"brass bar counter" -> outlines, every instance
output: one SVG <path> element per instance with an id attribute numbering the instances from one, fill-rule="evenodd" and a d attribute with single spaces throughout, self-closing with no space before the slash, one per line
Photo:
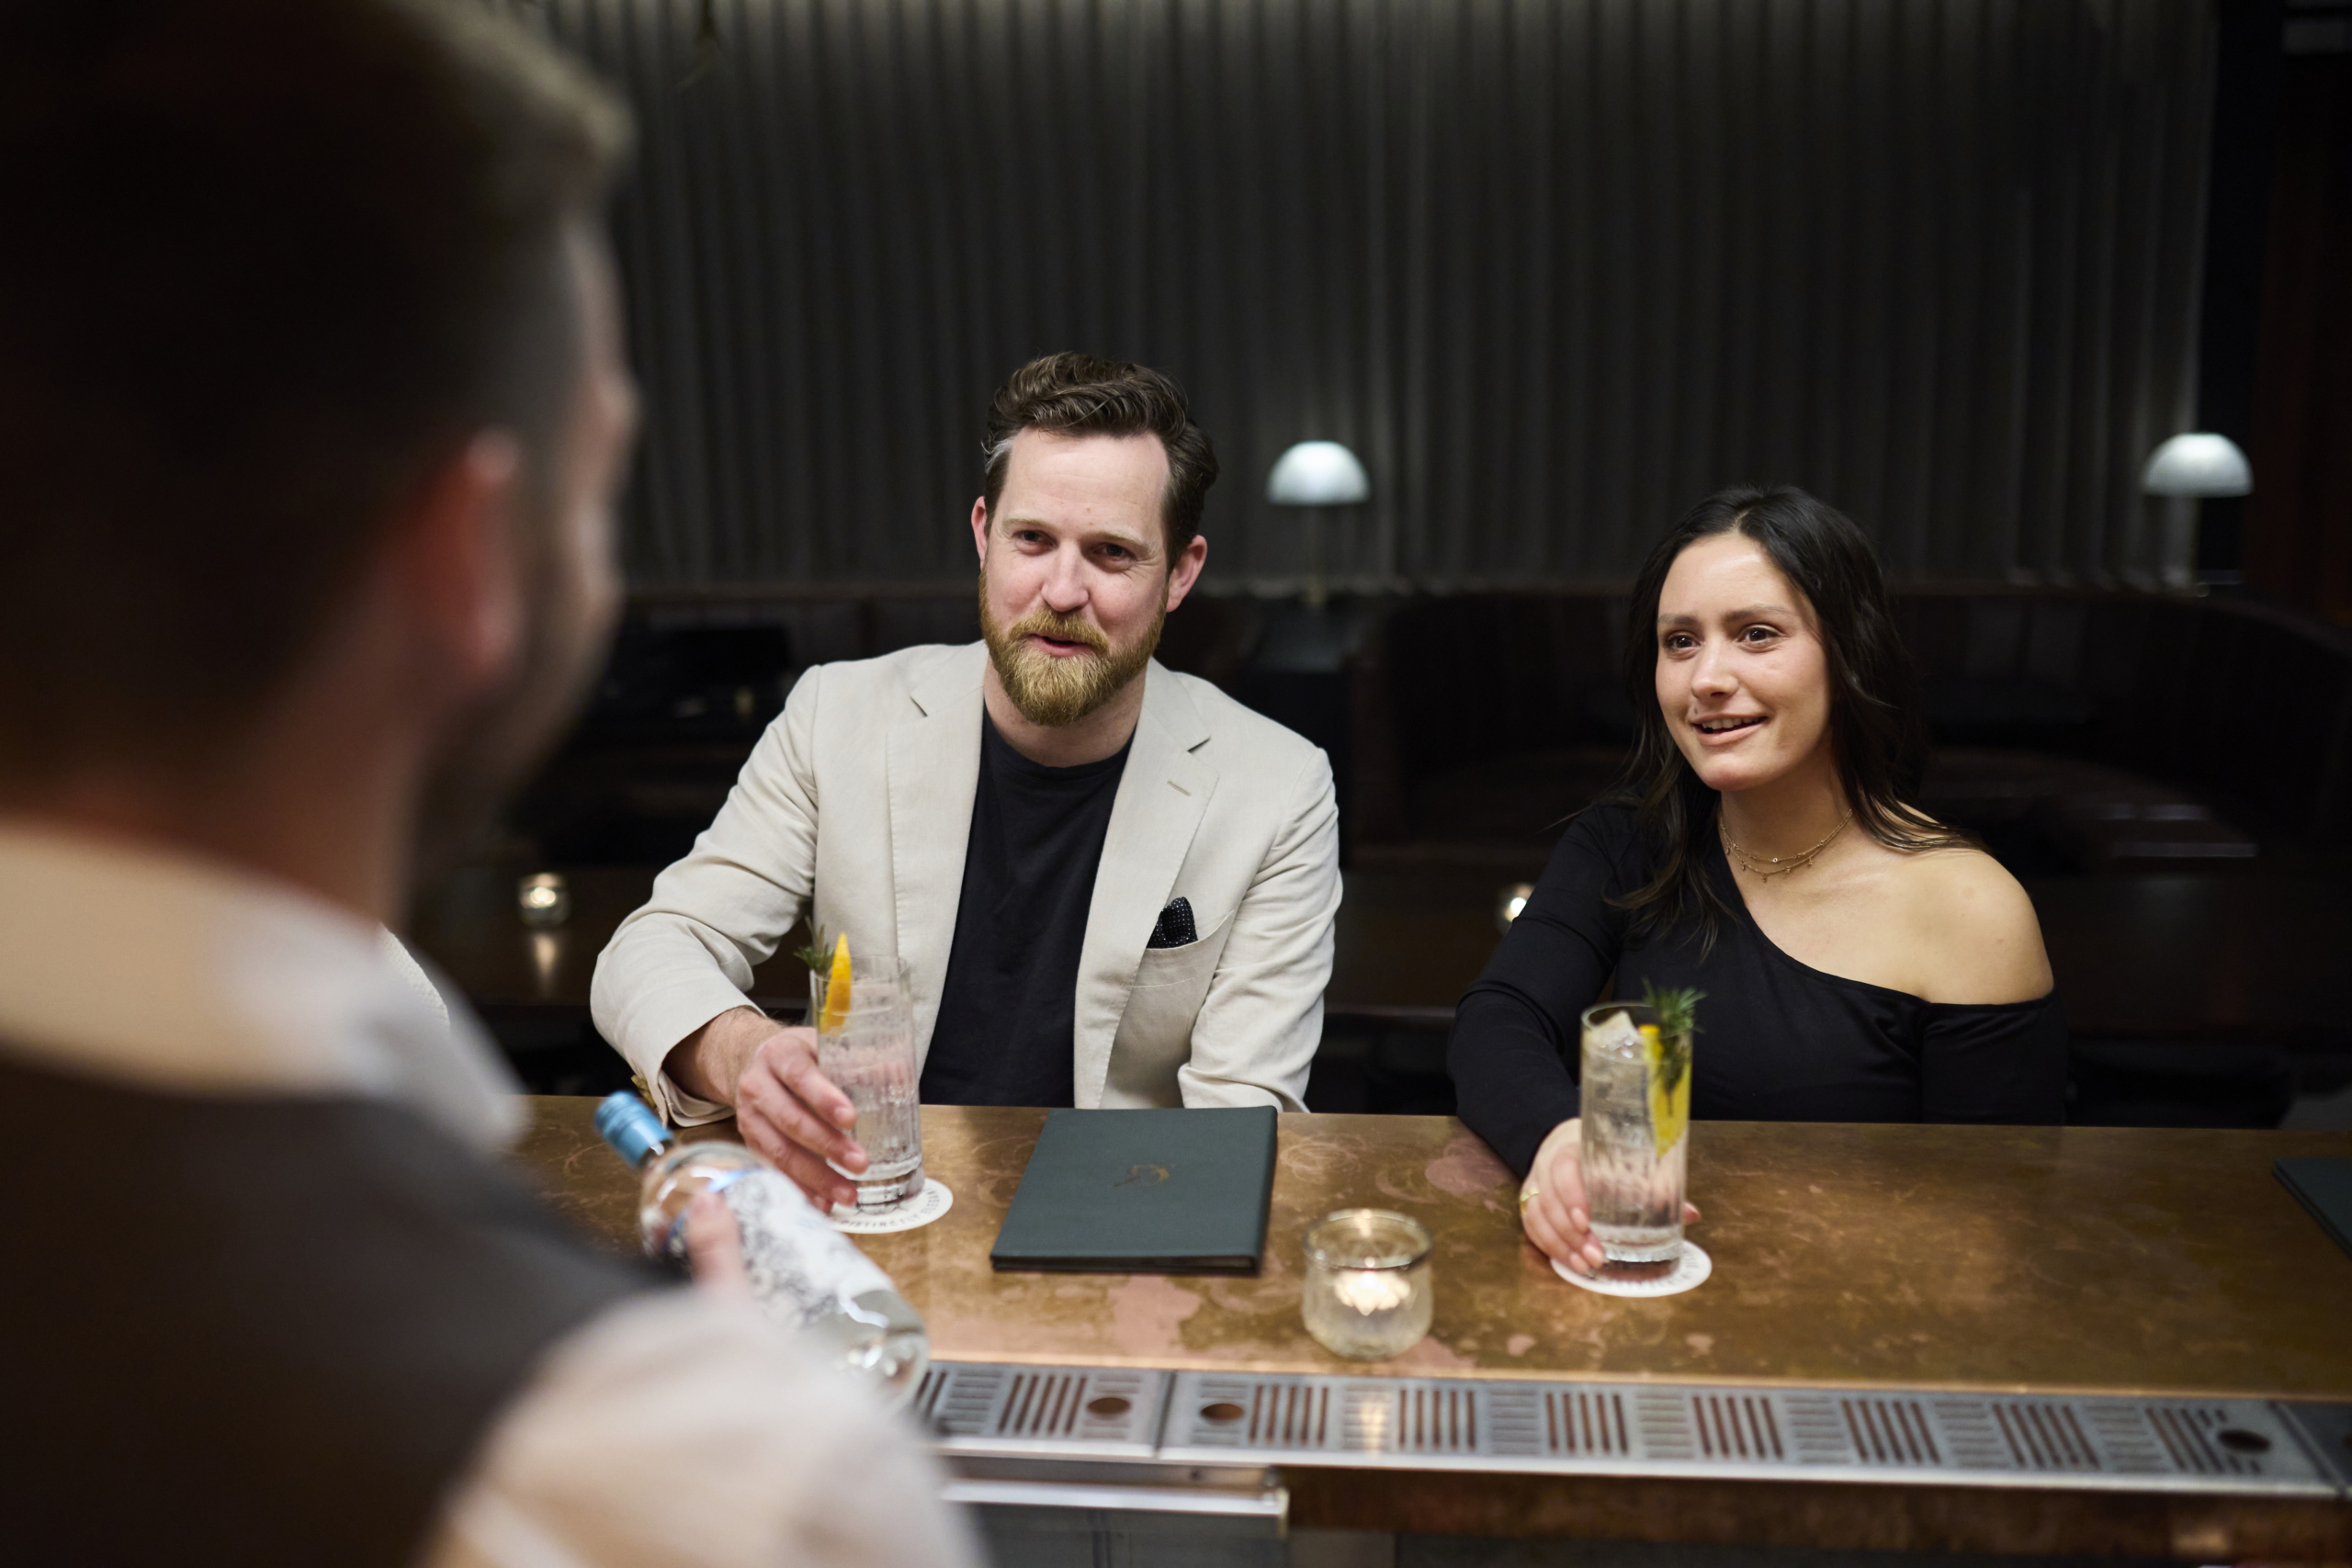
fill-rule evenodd
<path id="1" fill-rule="evenodd" d="M 1713 1277 L 1689 1294 L 1644 1300 L 1601 1296 L 1562 1282 L 1519 1233 L 1510 1171 L 1451 1117 L 1283 1116 L 1265 1265 L 1258 1278 L 996 1274 L 987 1256 L 1044 1118 L 1038 1110 L 925 1107 L 926 1167 L 955 1192 L 954 1209 L 927 1228 L 860 1240 L 926 1319 L 939 1361 L 1237 1374 L 1415 1375 L 1573 1387 L 1607 1383 L 2352 1404 L 2352 1264 L 2270 1173 L 2281 1155 L 2352 1155 L 2352 1134 L 1702 1122 L 1693 1127 L 1690 1192 L 1706 1215 L 1690 1233 L 1714 1258 Z M 2352 1561 L 2352 1506 L 2343 1498 L 2064 1493 L 1926 1484 L 1504 1474 L 1284 1466 L 1295 1523 L 1395 1529 L 2000 1551 Z M 1327 1211 L 1364 1203 L 1413 1214 L 1435 1235 L 1436 1317 L 1430 1336 L 1393 1363 L 1346 1363 L 1309 1340 L 1299 1319 L 1302 1230 Z M 634 1245 L 633 1179 L 595 1138 L 590 1100 L 538 1099 L 517 1161 L 554 1204 L 616 1248 Z"/>

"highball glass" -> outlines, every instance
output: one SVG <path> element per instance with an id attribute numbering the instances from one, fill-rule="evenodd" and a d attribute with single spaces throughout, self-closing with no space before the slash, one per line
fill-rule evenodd
<path id="1" fill-rule="evenodd" d="M 1670 1082 L 1673 1043 L 1660 1041 L 1658 1014 L 1647 1005 L 1612 1001 L 1589 1008 L 1582 1014 L 1581 1174 L 1592 1231 L 1611 1263 L 1646 1264 L 1670 1261 L 1680 1255 L 1688 1141 L 1688 1042 L 1681 1043 L 1679 1082 Z"/>
<path id="2" fill-rule="evenodd" d="M 918 1069 L 910 987 L 904 966 L 895 955 L 857 956 L 853 950 L 849 1006 L 834 1029 L 824 1027 L 830 976 L 825 971 L 810 971 L 810 1020 L 818 1026 L 820 1071 L 851 1100 L 857 1111 L 854 1135 L 870 1160 L 865 1171 L 856 1174 L 832 1168 L 857 1184 L 859 1211 L 886 1208 L 922 1193 L 925 1179 L 922 1153 Z"/>

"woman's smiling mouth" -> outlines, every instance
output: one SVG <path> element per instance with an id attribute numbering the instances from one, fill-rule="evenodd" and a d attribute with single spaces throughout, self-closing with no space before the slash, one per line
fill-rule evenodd
<path id="1" fill-rule="evenodd" d="M 1694 720 L 1692 726 L 1706 737 L 1720 737 L 1739 732 L 1765 722 L 1764 716 L 1721 716 Z"/>

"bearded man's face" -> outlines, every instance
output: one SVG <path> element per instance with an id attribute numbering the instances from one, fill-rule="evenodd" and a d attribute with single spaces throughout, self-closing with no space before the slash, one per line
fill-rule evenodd
<path id="1" fill-rule="evenodd" d="M 1162 513 L 1168 469 L 1166 449 L 1155 435 L 1071 434 L 1031 428 L 1016 434 L 993 515 L 984 504 L 975 509 L 974 528 L 983 556 L 978 602 L 982 629 L 997 675 L 1016 708 L 1033 723 L 1054 728 L 1076 724 L 1103 705 L 1142 673 L 1156 649 L 1171 597 L 1171 571 Z M 1188 555 L 1177 595 L 1189 586 L 1198 564 Z"/>

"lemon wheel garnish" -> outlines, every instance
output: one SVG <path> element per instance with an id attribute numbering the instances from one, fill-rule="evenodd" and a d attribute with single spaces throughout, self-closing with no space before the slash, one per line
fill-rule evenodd
<path id="1" fill-rule="evenodd" d="M 1670 1052 L 1657 1024 L 1639 1025 L 1646 1067 L 1647 1097 L 1656 1151 L 1661 1156 L 1668 1154 L 1683 1136 L 1688 1123 L 1690 1086 L 1687 1049 Z"/>
<path id="2" fill-rule="evenodd" d="M 818 1026 L 820 1032 L 839 1032 L 844 1026 L 851 1003 L 852 985 L 852 963 L 847 937 L 844 931 L 837 937 L 831 958 L 824 1001 Z"/>

